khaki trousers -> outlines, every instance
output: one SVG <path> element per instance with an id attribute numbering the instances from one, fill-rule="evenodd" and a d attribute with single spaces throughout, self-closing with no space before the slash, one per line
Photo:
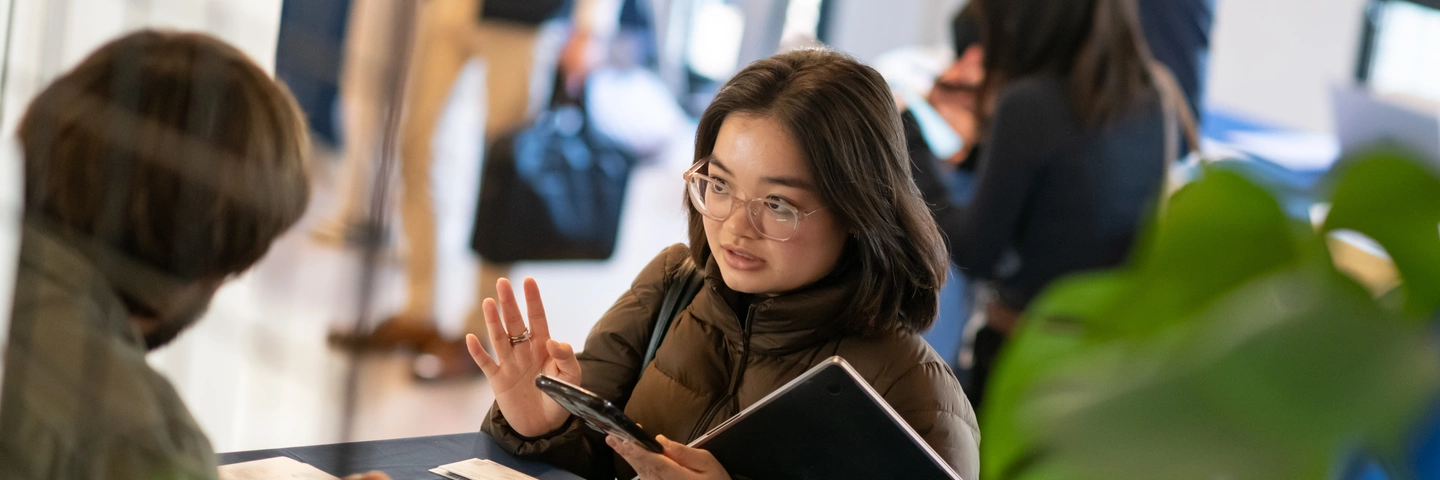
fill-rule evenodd
<path id="1" fill-rule="evenodd" d="M 408 301 L 399 318 L 424 322 L 434 318 L 437 242 L 431 181 L 432 151 L 431 140 L 456 79 L 466 63 L 476 56 L 486 62 L 486 138 L 517 128 L 526 120 L 533 63 L 538 29 L 529 26 L 476 21 L 482 0 L 427 0 L 420 4 L 416 19 L 414 48 L 409 67 L 400 137 L 400 222 L 409 251 L 406 260 Z M 388 41 L 394 25 L 393 0 L 356 0 L 352 12 L 342 83 L 345 92 L 347 132 L 357 132 L 346 137 L 347 177 L 341 217 L 348 221 L 363 220 L 377 153 L 384 71 L 398 67 L 396 59 L 403 58 Z M 494 285 L 497 278 L 507 275 L 510 266 L 481 260 L 478 279 L 480 294 L 474 311 L 478 312 L 479 299 L 495 296 Z M 473 313 L 466 323 L 466 332 L 484 333 L 484 323 Z"/>

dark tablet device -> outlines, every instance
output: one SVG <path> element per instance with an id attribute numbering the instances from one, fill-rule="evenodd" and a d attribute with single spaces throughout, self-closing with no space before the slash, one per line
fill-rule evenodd
<path id="1" fill-rule="evenodd" d="M 950 467 L 845 360 L 837 356 L 825 360 L 690 444 L 708 450 L 733 477 L 760 480 L 794 479 L 863 480 L 886 478 L 951 480 L 960 478 Z"/>
<path id="2" fill-rule="evenodd" d="M 541 374 L 536 377 L 535 383 L 540 390 L 548 395 L 568 411 L 582 419 L 592 428 L 602 433 L 611 434 L 633 442 L 654 453 L 663 453 L 663 447 L 620 409 L 610 402 L 580 387 L 547 375 Z"/>

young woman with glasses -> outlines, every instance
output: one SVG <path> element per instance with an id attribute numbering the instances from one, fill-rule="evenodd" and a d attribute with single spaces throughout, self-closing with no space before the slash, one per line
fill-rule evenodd
<path id="1" fill-rule="evenodd" d="M 544 460 L 590 478 L 698 478 L 729 478 L 710 454 L 683 446 L 823 360 L 836 354 L 848 360 L 910 425 L 964 478 L 977 478 L 979 433 L 973 412 L 951 370 L 917 334 L 931 325 L 948 263 L 938 229 L 913 182 L 899 120 L 886 84 L 877 72 L 839 53 L 802 49 L 754 62 L 723 87 L 699 122 L 694 165 L 684 176 L 691 241 L 662 251 L 593 328 L 581 353 L 550 338 L 538 287 L 531 278 L 523 282 L 528 312 L 523 316 L 508 281 L 499 281 L 499 299 L 483 302 L 495 357 L 486 354 L 473 334 L 467 338 L 472 356 L 485 372 L 497 399 L 483 430 L 519 457 Z M 666 453 L 657 455 L 590 430 L 535 387 L 533 378 L 542 372 L 578 384 L 616 403 L 649 432 L 659 434 Z M 669 279 L 687 259 L 703 271 L 706 286 L 675 319 L 650 365 L 641 364 Z"/>

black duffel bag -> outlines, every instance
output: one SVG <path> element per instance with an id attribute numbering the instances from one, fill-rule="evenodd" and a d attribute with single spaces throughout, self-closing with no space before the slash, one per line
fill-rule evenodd
<path id="1" fill-rule="evenodd" d="M 607 260 L 614 252 L 626 189 L 634 159 L 633 155 L 591 126 L 585 111 L 584 98 L 568 98 L 558 74 L 550 108 L 539 114 L 531 126 L 501 136 L 488 148 L 482 170 L 480 191 L 471 246 L 485 260 L 504 263 L 526 260 Z"/>
<path id="2" fill-rule="evenodd" d="M 527 25 L 538 25 L 556 16 L 565 4 L 565 0 L 484 0 L 481 5 L 478 18 L 479 21 L 507 21 Z"/>

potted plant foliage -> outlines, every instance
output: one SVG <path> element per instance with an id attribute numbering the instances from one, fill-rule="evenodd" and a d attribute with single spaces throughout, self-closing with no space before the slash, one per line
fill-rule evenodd
<path id="1" fill-rule="evenodd" d="M 1222 163 L 1206 167 L 1200 177 L 1174 194 L 1140 240 L 1131 261 L 1122 268 L 1072 277 L 1058 282 L 1033 303 L 1002 355 L 982 413 L 982 465 L 985 479 L 1334 479 L 1339 461 L 1357 450 L 1404 463 L 1410 441 L 1434 408 L 1440 389 L 1440 352 L 1433 324 L 1440 294 L 1440 178 L 1402 152 L 1382 151 L 1343 161 L 1325 183 L 1331 208 L 1322 226 L 1286 216 L 1273 194 Z M 1382 245 L 1404 283 L 1379 297 L 1335 266 L 1325 239 L 1337 230 L 1354 230 Z"/>

